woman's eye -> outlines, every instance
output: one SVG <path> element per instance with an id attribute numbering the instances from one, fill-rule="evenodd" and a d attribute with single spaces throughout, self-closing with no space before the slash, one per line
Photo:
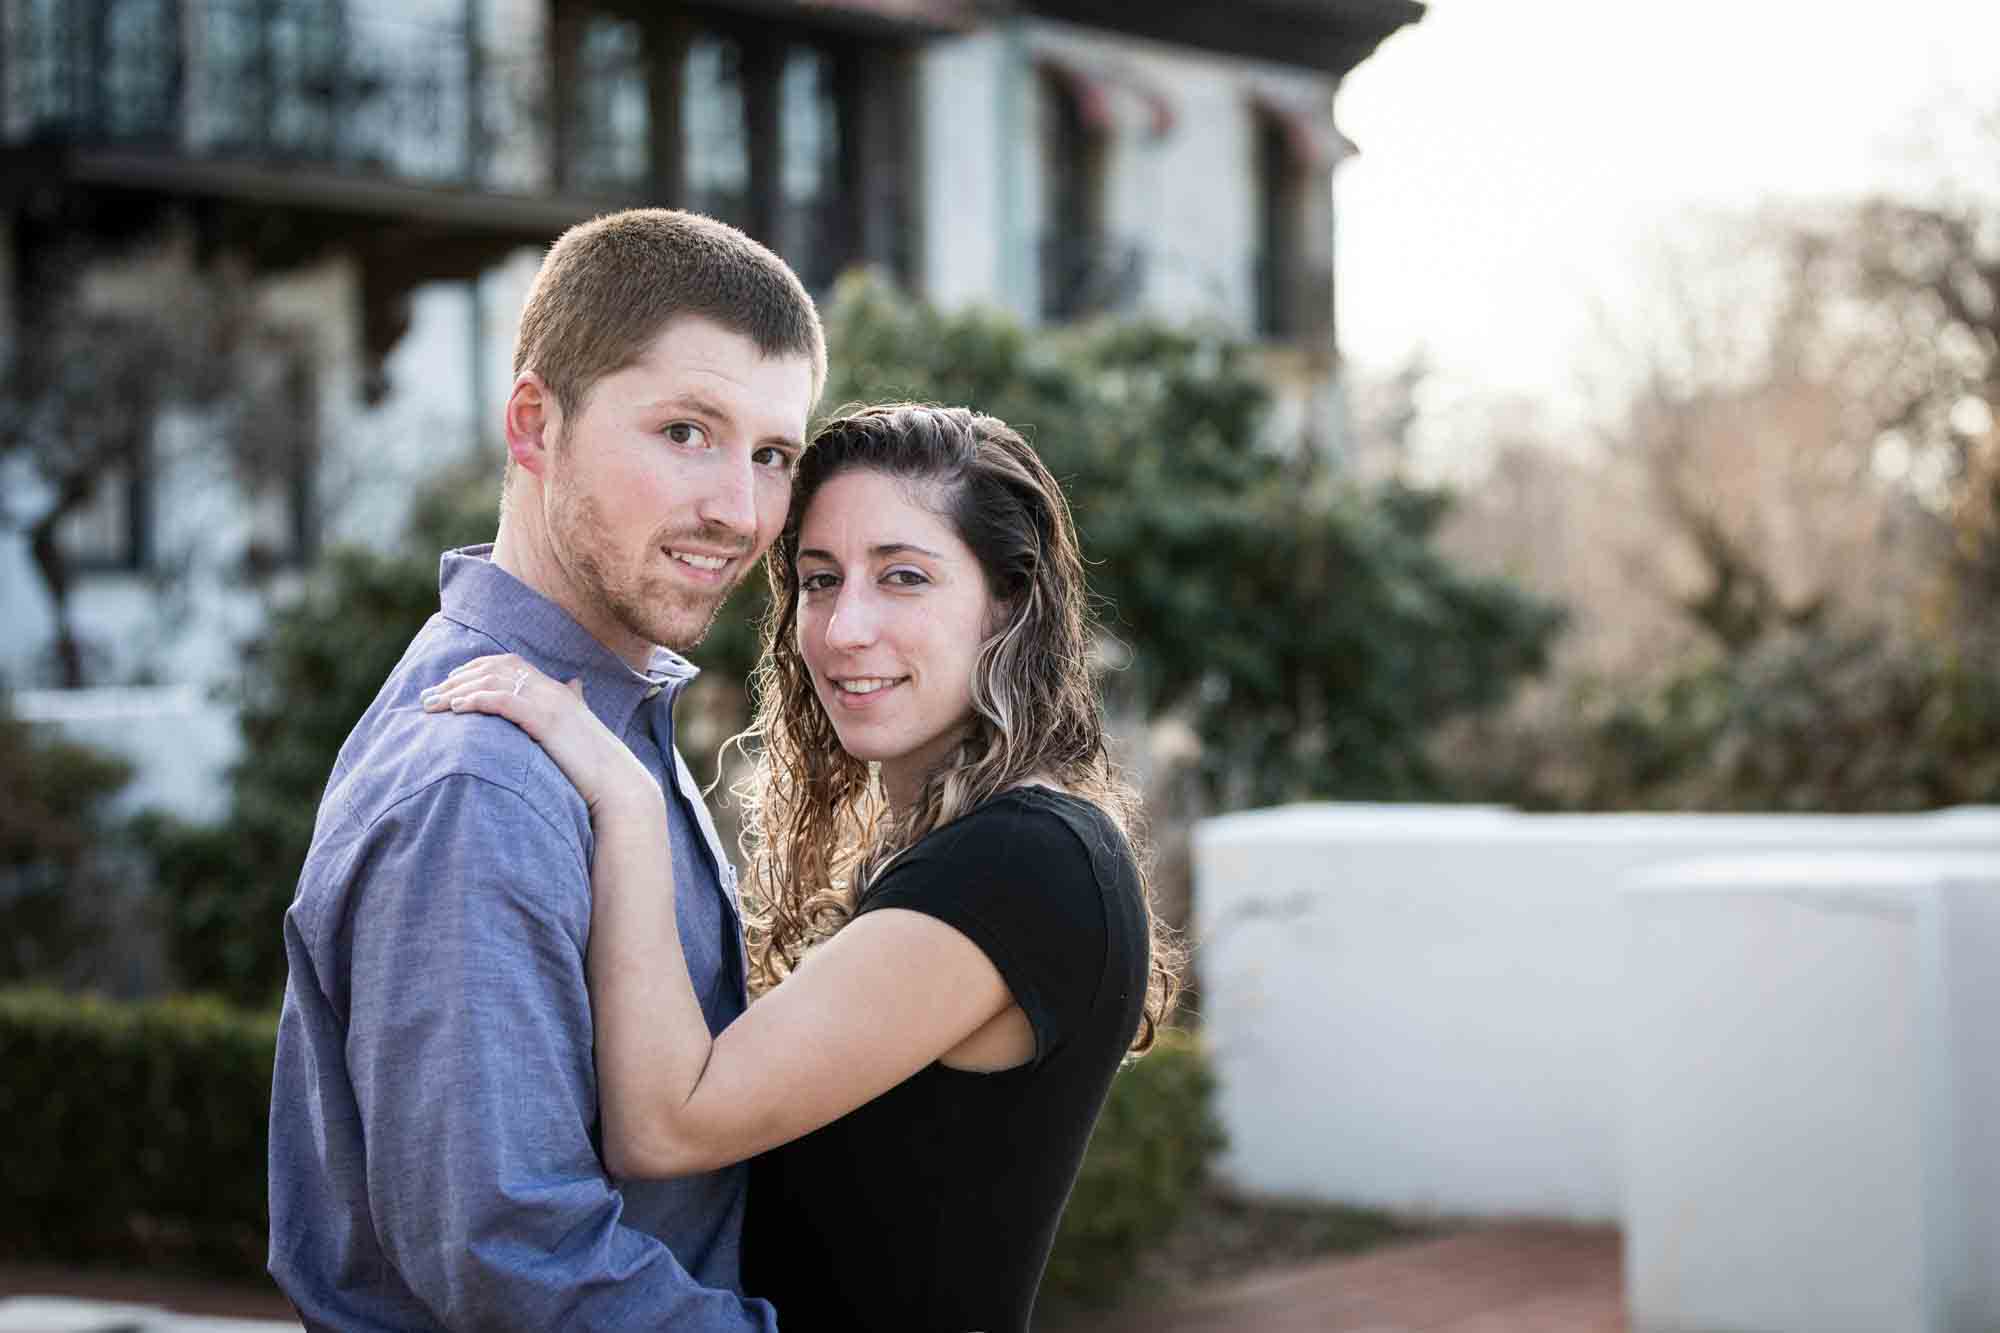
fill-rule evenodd
<path id="1" fill-rule="evenodd" d="M 800 585 L 802 590 L 809 593 L 823 590 L 831 586 L 833 582 L 832 575 L 825 573 L 814 573 L 801 578 Z"/>
<path id="2" fill-rule="evenodd" d="M 664 433 L 674 443 L 684 445 L 698 444 L 706 439 L 706 432 L 698 425 L 686 422 L 676 422 L 668 426 Z"/>
<path id="3" fill-rule="evenodd" d="M 889 572 L 885 577 L 893 585 L 899 587 L 917 587 L 929 581 L 921 572 L 907 569 L 897 569 Z"/>
<path id="4" fill-rule="evenodd" d="M 787 450 L 777 446 L 767 446 L 755 452 L 752 459 L 760 466 L 788 472 L 792 464 L 792 454 Z"/>

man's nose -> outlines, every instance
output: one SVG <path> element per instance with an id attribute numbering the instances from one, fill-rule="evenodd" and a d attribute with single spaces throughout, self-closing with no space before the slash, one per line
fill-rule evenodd
<path id="1" fill-rule="evenodd" d="M 697 507 L 698 514 L 704 523 L 746 535 L 754 535 L 757 525 L 755 465 L 747 460 L 721 460 Z"/>

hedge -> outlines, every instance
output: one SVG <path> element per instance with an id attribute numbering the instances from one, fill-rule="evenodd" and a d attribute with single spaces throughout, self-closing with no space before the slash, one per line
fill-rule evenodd
<path id="1" fill-rule="evenodd" d="M 1210 1106 L 1213 1078 L 1197 1037 L 1167 1028 L 1147 1055 L 1126 1066 L 1115 1079 L 1072 1192 L 1044 1278 L 1044 1301 L 1102 1305 L 1114 1298 L 1141 1252 L 1167 1235 L 1200 1188 L 1210 1158 L 1225 1142 Z"/>
<path id="2" fill-rule="evenodd" d="M 0 1251 L 53 1258 L 173 1260 L 225 1272 L 261 1268 L 267 1214 L 264 1167 L 276 1020 L 235 1010 L 216 1000 L 174 999 L 125 1004 L 40 990 L 0 991 L 0 1123 L 8 1127 L 0 1143 Z"/>
<path id="3" fill-rule="evenodd" d="M 275 1017 L 236 1010 L 217 1000 L 172 999 L 125 1004 L 40 990 L 0 991 L 0 1123 L 9 1127 L 0 1144 L 0 1254 L 95 1262 L 123 1259 L 183 1264 L 231 1275 L 261 1272 L 268 1225 L 266 1194 L 267 1122 L 275 1037 Z M 1120 1072 L 1083 1164 L 1048 1270 L 1044 1291 L 1058 1302 L 1108 1301 L 1146 1245 L 1164 1235 L 1193 1193 L 1220 1138 L 1207 1106 L 1211 1079 L 1196 1041 L 1169 1031 L 1150 1054 Z"/>

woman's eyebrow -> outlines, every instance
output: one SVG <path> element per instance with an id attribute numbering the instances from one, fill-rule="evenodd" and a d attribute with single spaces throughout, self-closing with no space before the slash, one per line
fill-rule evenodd
<path id="1" fill-rule="evenodd" d="M 869 556 L 879 558 L 909 553 L 916 553 L 935 559 L 943 559 L 941 553 L 910 542 L 894 542 L 875 545 L 869 548 Z M 831 563 L 836 562 L 836 558 L 831 552 L 816 548 L 803 548 L 797 554 L 797 559 L 816 559 Z"/>

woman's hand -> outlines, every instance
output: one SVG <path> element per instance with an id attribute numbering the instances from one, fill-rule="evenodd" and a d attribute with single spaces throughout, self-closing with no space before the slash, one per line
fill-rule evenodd
<path id="1" fill-rule="evenodd" d="M 580 677 L 563 686 L 513 653 L 476 658 L 455 668 L 442 682 L 424 691 L 420 699 L 426 712 L 480 712 L 507 718 L 538 742 L 582 795 L 594 818 L 605 807 L 636 803 L 650 807 L 663 800 L 660 785 L 632 751 L 599 720 L 584 703 Z"/>

